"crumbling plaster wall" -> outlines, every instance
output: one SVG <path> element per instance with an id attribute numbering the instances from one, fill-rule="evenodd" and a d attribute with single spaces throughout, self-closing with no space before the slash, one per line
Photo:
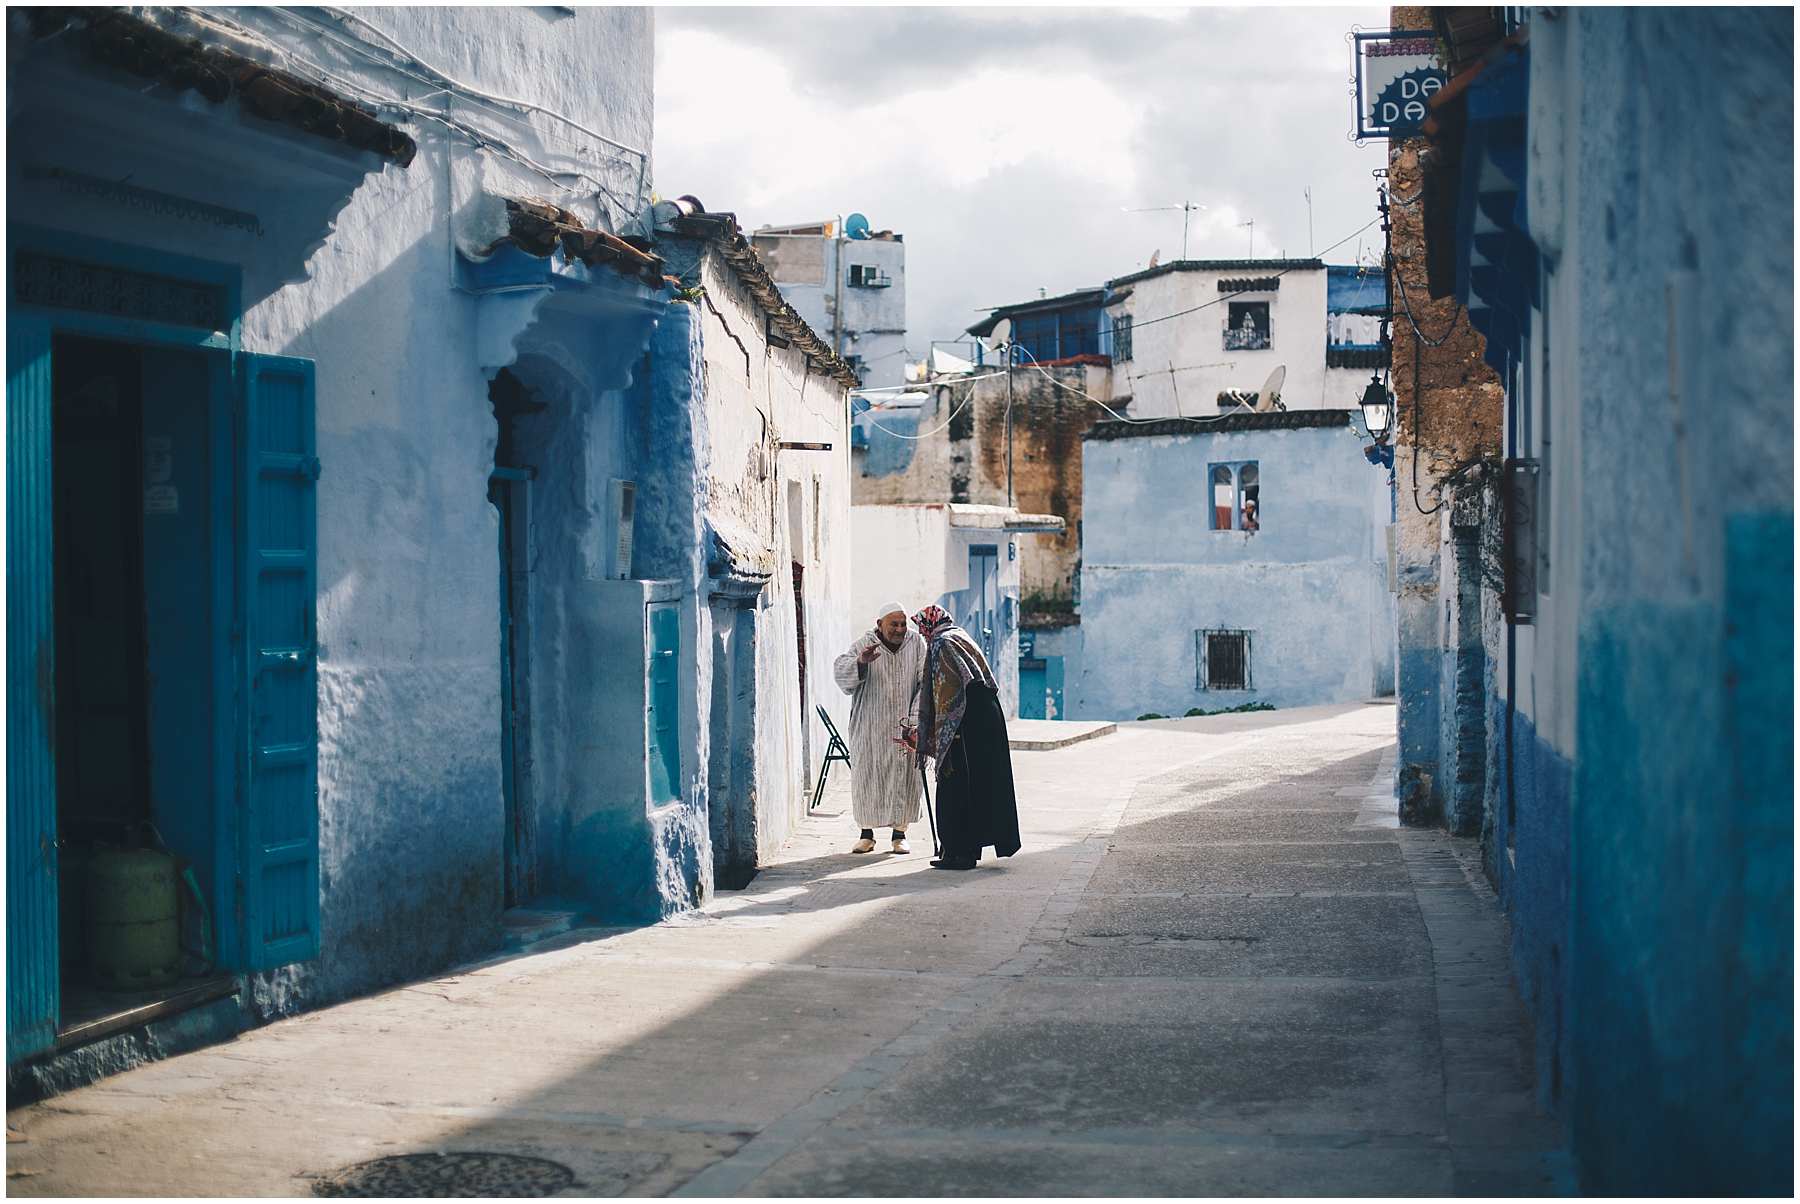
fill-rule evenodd
<path id="1" fill-rule="evenodd" d="M 1063 532 L 1019 535 L 1021 605 L 1028 622 L 1040 616 L 1067 616 L 1076 610 L 1076 580 L 1081 560 L 1083 435 L 1096 422 L 1109 417 L 1092 399 L 1110 401 L 1110 371 L 1106 365 L 1080 364 L 1042 369 L 1014 368 L 1012 386 L 1012 505 L 1021 512 L 1062 516 L 1066 525 Z M 974 468 L 969 500 L 980 504 L 1007 505 L 1007 381 L 1004 376 L 977 382 L 974 403 L 975 415 Z"/>
<path id="2" fill-rule="evenodd" d="M 1096 403 L 1111 400 L 1111 370 L 1104 363 L 1015 368 L 1011 374 L 1012 450 L 1012 505 L 1021 512 L 1054 514 L 1066 520 L 1063 533 L 1018 534 L 1020 586 L 1026 621 L 1074 614 L 1081 549 L 1082 434 L 1108 414 Z M 854 482 L 856 505 L 956 502 L 1003 506 L 1008 502 L 1007 445 L 1008 378 L 1003 368 L 992 374 L 985 370 L 971 383 L 942 383 L 932 386 L 933 404 L 920 410 L 916 421 L 877 411 L 874 417 L 893 432 L 926 431 L 925 437 L 904 441 L 905 467 L 895 472 L 869 471 L 886 460 L 887 444 L 900 442 L 902 437 L 877 429 L 870 441 L 886 441 L 880 449 L 858 454 L 859 470 Z"/>
<path id="3" fill-rule="evenodd" d="M 1397 790 L 1403 821 L 1418 824 L 1442 822 L 1452 782 L 1474 771 L 1457 750 L 1473 751 L 1478 728 L 1483 748 L 1492 737 L 1485 705 L 1480 707 L 1469 674 L 1486 672 L 1473 654 L 1471 625 L 1481 628 L 1482 656 L 1500 656 L 1500 630 L 1480 622 L 1481 600 L 1445 594 L 1447 584 L 1480 590 L 1482 577 L 1458 559 L 1457 550 L 1480 546 L 1458 537 L 1446 515 L 1457 487 L 1481 492 L 1480 480 L 1467 480 L 1471 464 L 1500 456 L 1504 415 L 1504 390 L 1496 374 L 1481 359 L 1485 343 L 1454 298 L 1432 299 L 1427 290 L 1420 161 L 1425 142 L 1416 138 L 1390 147 L 1389 174 L 1394 311 L 1391 386 L 1395 396 L 1397 694 L 1399 751 Z M 1393 29 L 1431 29 L 1431 9 L 1422 7 L 1392 8 Z M 1458 830 L 1479 831 L 1478 816 L 1472 829 L 1459 810 Z M 1472 515 L 1480 526 L 1496 521 L 1493 514 Z"/>
<path id="4" fill-rule="evenodd" d="M 760 855 L 773 854 L 804 813 L 806 792 L 824 752 L 826 736 L 812 706 L 835 697 L 831 660 L 848 642 L 855 618 L 851 613 L 850 506 L 848 399 L 845 386 L 808 365 L 801 350 L 768 344 L 762 312 L 722 257 L 689 241 L 681 254 L 670 252 L 670 269 L 701 284 L 707 297 L 691 309 L 703 348 L 705 452 L 699 494 L 703 511 L 749 533 L 774 575 L 755 605 L 757 740 L 756 844 Z M 802 705 L 799 682 L 799 626 L 791 566 L 803 565 L 807 696 Z M 783 442 L 829 444 L 829 450 L 782 449 Z M 710 619 L 701 618 L 702 640 L 711 644 Z M 698 689 L 701 698 L 710 692 L 710 679 Z"/>

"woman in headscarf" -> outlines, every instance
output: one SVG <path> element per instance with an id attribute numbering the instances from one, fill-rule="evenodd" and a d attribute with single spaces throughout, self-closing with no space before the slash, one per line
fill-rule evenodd
<path id="1" fill-rule="evenodd" d="M 927 641 L 916 732 L 909 732 L 913 747 L 936 763 L 936 806 L 943 851 L 932 867 L 947 870 L 973 870 L 984 848 L 992 846 L 1000 857 L 1012 856 L 1021 847 L 1007 732 L 993 672 L 976 642 L 938 606 L 928 606 L 913 617 L 917 630 Z"/>

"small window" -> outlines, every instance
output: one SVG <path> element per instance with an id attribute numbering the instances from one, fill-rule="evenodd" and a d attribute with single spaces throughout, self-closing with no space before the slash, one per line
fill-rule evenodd
<path id="1" fill-rule="evenodd" d="M 874 288 L 891 286 L 891 277 L 882 269 L 875 265 L 851 265 L 849 269 L 849 282 L 851 286 Z"/>
<path id="2" fill-rule="evenodd" d="M 1196 688 L 1202 690 L 1249 690 L 1252 683 L 1250 663 L 1251 643 L 1250 632 L 1243 630 L 1196 630 L 1195 635 L 1196 659 Z"/>
<path id="3" fill-rule="evenodd" d="M 1209 466 L 1209 486 L 1211 493 L 1212 529 L 1219 531 L 1239 530 L 1252 533 L 1260 530 L 1260 475 L 1258 462 L 1229 463 Z"/>
<path id="4" fill-rule="evenodd" d="M 1132 331 L 1133 319 L 1130 314 L 1114 316 L 1111 324 L 1113 349 L 1112 357 L 1115 362 L 1128 361 L 1132 359 Z"/>
<path id="5" fill-rule="evenodd" d="M 1271 345 L 1271 328 L 1269 303 L 1265 301 L 1239 302 L 1228 302 L 1227 326 L 1224 335 L 1224 349 L 1229 350 L 1255 350 L 1268 349 Z"/>

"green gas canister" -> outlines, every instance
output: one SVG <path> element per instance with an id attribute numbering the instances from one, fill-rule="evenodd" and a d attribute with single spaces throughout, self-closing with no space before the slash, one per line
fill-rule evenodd
<path id="1" fill-rule="evenodd" d="M 176 862 L 169 855 L 149 849 L 104 849 L 95 851 L 87 867 L 86 914 L 88 965 L 96 986 L 111 990 L 130 990 L 171 985 L 179 979 L 180 957 L 179 889 Z"/>

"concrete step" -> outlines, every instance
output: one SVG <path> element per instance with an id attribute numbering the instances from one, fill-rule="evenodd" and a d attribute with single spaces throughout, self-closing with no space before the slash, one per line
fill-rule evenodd
<path id="1" fill-rule="evenodd" d="M 562 935 L 574 927 L 578 918 L 578 912 L 552 909 L 512 908 L 503 913 L 503 948 L 520 949 L 539 941 Z"/>
<path id="2" fill-rule="evenodd" d="M 1030 750 L 1037 751 L 1058 749 L 1113 733 L 1118 729 L 1116 723 L 1091 721 L 1064 721 L 1025 719 L 1011 719 L 1007 725 L 1010 748 L 1014 750 Z"/>

